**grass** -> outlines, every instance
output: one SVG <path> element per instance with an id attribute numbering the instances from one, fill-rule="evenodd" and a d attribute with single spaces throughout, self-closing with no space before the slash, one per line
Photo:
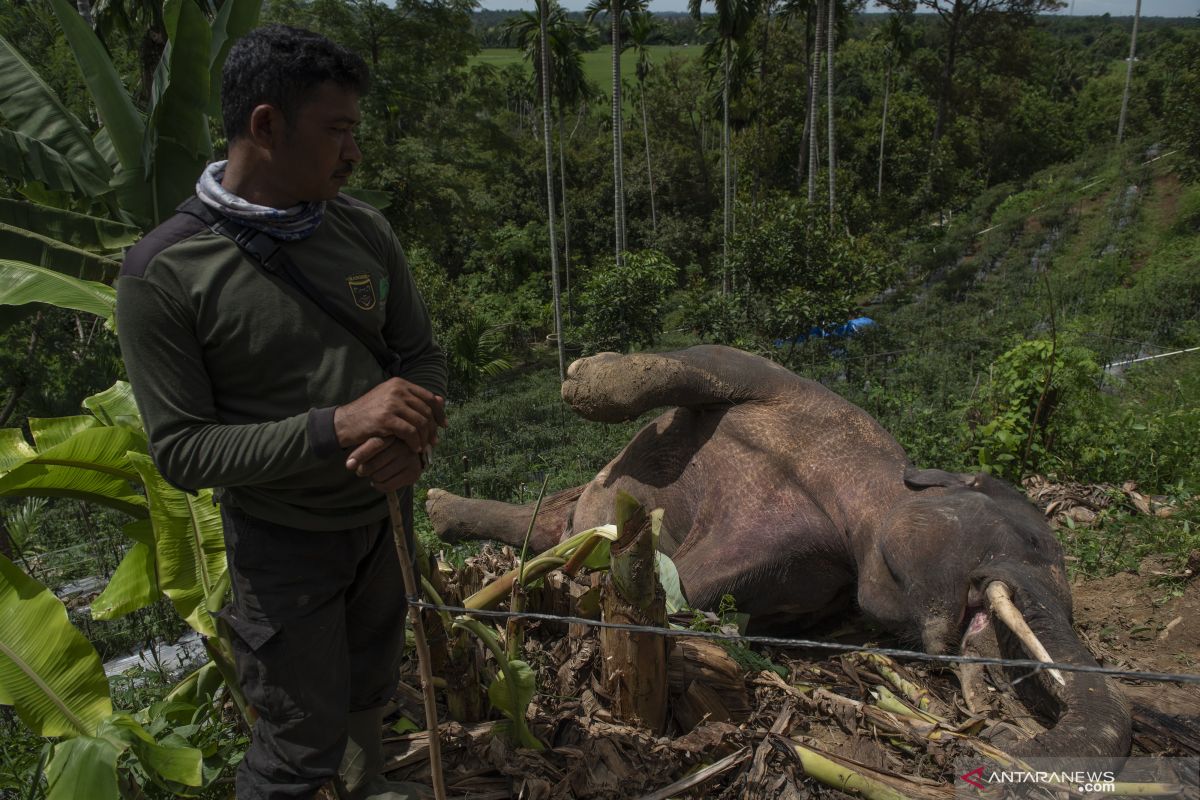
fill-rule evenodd
<path id="1" fill-rule="evenodd" d="M 611 46 L 606 45 L 584 54 L 584 71 L 587 78 L 603 92 L 610 90 L 611 84 Z M 526 62 L 521 51 L 514 48 L 487 48 L 472 58 L 472 63 L 489 64 L 500 68 L 512 64 L 522 64 Z M 694 58 L 702 53 L 703 47 L 697 46 L 651 45 L 649 49 L 653 63 L 660 63 L 673 56 L 686 59 Z M 623 81 L 635 81 L 637 54 L 633 49 L 623 51 L 621 59 L 621 72 Z"/>

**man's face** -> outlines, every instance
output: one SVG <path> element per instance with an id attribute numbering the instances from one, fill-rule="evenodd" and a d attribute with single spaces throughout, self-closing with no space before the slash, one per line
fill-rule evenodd
<path id="1" fill-rule="evenodd" d="M 297 202 L 329 200 L 335 198 L 363 156 L 354 139 L 354 131 L 360 120 L 358 93 L 327 81 L 316 87 L 298 110 L 293 124 L 285 127 L 281 142 L 272 153 L 271 159 L 273 170 L 281 185 Z"/>

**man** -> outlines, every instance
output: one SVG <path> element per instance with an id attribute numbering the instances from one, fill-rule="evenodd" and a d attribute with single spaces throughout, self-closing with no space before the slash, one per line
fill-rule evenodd
<path id="1" fill-rule="evenodd" d="M 444 422 L 445 363 L 399 244 L 381 214 L 338 193 L 362 157 L 353 137 L 369 75 L 363 61 L 320 35 L 274 24 L 254 31 L 233 46 L 224 68 L 222 105 L 230 159 L 210 165 L 197 183 L 197 196 L 128 252 L 118 285 L 117 324 L 125 362 L 160 471 L 180 488 L 219 487 L 234 600 L 221 614 L 232 630 L 240 684 L 259 717 L 236 780 L 238 800 L 308 798 L 334 776 L 343 798 L 401 798 L 379 778 L 382 710 L 396 686 L 403 641 L 404 593 L 388 517 L 386 491 L 405 490 L 407 535 L 411 537 L 411 489 Z M 253 242 L 284 251 L 264 267 L 246 250 L 245 237 L 260 232 Z M 390 377 L 365 340 L 378 338 L 396 357 Z M 308 290 L 279 267 L 288 259 Z M 244 236 L 235 243 L 227 223 Z"/>

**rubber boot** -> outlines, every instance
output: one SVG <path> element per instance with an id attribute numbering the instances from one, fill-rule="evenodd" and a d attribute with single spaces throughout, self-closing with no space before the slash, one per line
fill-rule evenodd
<path id="1" fill-rule="evenodd" d="M 382 724 L 384 708 L 377 708 L 351 713 L 348 722 L 348 741 L 335 784 L 340 800 L 424 800 L 432 795 L 430 789 L 413 783 L 388 782 L 381 773 L 383 764 L 382 743 Z"/>

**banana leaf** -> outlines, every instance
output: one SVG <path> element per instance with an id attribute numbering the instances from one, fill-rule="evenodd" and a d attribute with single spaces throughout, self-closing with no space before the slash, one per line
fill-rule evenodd
<path id="1" fill-rule="evenodd" d="M 172 601 L 177 612 L 193 629 L 206 636 L 216 636 L 214 623 L 206 607 L 206 598 L 220 583 L 226 571 L 223 531 L 219 508 L 213 504 L 211 491 L 203 490 L 194 496 L 171 487 L 154 466 L 149 456 L 141 453 L 130 453 L 128 457 L 141 476 L 146 493 L 155 534 L 155 552 L 160 590 Z"/>
<path id="2" fill-rule="evenodd" d="M 72 170 L 78 182 L 89 196 L 98 196 L 107 192 L 111 171 L 95 148 L 83 124 L 65 107 L 57 96 L 11 44 L 0 36 L 0 114 L 10 129 L 41 142 L 50 149 L 60 154 Z M 76 20 L 82 21 L 75 12 Z"/>
<path id="3" fill-rule="evenodd" d="M 112 620 L 153 604 L 160 594 L 157 578 L 154 551 L 154 534 L 149 520 L 138 520 L 123 527 L 123 531 L 136 541 L 117 567 L 103 592 L 93 600 L 90 607 L 93 620 Z"/>
<path id="4" fill-rule="evenodd" d="M 82 191 L 86 194 L 91 194 L 88 189 L 103 192 L 108 188 L 97 183 L 90 187 L 84 182 L 81 186 L 81 180 L 64 157 L 41 141 L 16 131 L 0 129 L 0 172 L 22 183 L 40 183 L 50 190 L 65 192 Z M 82 181 L 88 179 L 85 174 Z"/>
<path id="5" fill-rule="evenodd" d="M 146 498 L 136 492 L 128 481 L 100 471 L 55 465 L 25 463 L 18 466 L 0 478 L 0 496 L 18 497 L 31 496 L 66 497 L 93 502 L 124 512 L 136 518 L 147 518 Z"/>
<path id="6" fill-rule="evenodd" d="M 33 230 L 12 226 L 0 221 L 0 250 L 10 260 L 34 264 L 74 278 L 111 283 L 119 273 L 120 263 L 114 259 L 72 246 Z"/>
<path id="7" fill-rule="evenodd" d="M 221 117 L 220 96 L 223 64 L 234 41 L 244 35 L 257 25 L 263 0 L 225 0 L 211 26 L 211 41 L 209 69 L 210 73 L 209 83 L 210 95 L 207 114 L 216 119 Z"/>
<path id="8" fill-rule="evenodd" d="M 170 216 L 176 206 L 190 195 L 212 152 L 207 113 L 210 100 L 210 64 L 212 41 L 212 30 L 200 9 L 190 0 L 168 0 L 164 5 L 164 18 L 170 42 L 155 76 L 155 99 L 143 151 L 143 160 L 149 167 L 157 204 L 155 219 L 160 221 Z"/>
<path id="9" fill-rule="evenodd" d="M 52 447 L 39 450 L 38 455 L 28 464 L 52 465 L 84 470 L 92 470 L 130 482 L 137 482 L 139 477 L 127 458 L 128 451 L 146 451 L 147 443 L 144 434 L 132 428 L 113 426 L 98 426 L 85 429 L 66 440 Z"/>
<path id="10" fill-rule="evenodd" d="M 157 742 L 153 736 L 128 714 L 119 713 L 111 716 L 100 724 L 97 734 L 118 746 L 124 745 L 131 749 L 147 772 L 155 777 L 171 783 L 194 787 L 200 786 L 202 782 L 202 768 L 203 758 L 200 750 L 187 746 L 175 746 Z"/>
<path id="11" fill-rule="evenodd" d="M 72 4 L 65 0 L 50 0 L 51 6 L 57 17 L 82 73 L 94 105 L 108 132 L 121 164 L 128 168 L 140 163 L 145 124 L 137 110 L 103 45 Z M 99 161 L 103 162 L 89 137 L 88 146 Z"/>
<path id="12" fill-rule="evenodd" d="M 19 717 L 37 736 L 68 736 L 93 735 L 102 720 L 112 713 L 108 684 L 98 655 L 90 643 L 68 620 L 65 606 L 46 588 L 26 575 L 6 558 L 0 555 L 0 703 L 13 706 Z"/>
<path id="13" fill-rule="evenodd" d="M 45 800 L 120 800 L 121 795 L 118 789 L 117 762 L 122 750 L 106 739 L 86 736 L 71 739 L 54 745 L 53 754 L 47 766 L 48 787 Z"/>
<path id="14" fill-rule="evenodd" d="M 107 389 L 83 400 L 82 405 L 105 425 L 124 425 L 141 429 L 141 422 L 132 389 L 127 381 L 118 381 Z"/>
<path id="15" fill-rule="evenodd" d="M 19 428 L 0 428 L 0 476 L 4 475 L 14 467 L 36 456 L 36 451 L 26 441 L 22 432 Z"/>
<path id="16" fill-rule="evenodd" d="M 66 416 L 68 417 L 42 418 L 28 417 L 28 424 L 36 447 L 40 452 L 61 444 L 82 431 L 99 426 L 100 422 L 93 416 L 89 415 Z"/>
<path id="17" fill-rule="evenodd" d="M 86 215 L 38 204 L 4 198 L 0 198 L 0 222 L 19 228 L 35 231 L 70 246 L 96 253 L 113 253 L 136 242 L 141 234 L 140 229 L 106 218 Z"/>
<path id="18" fill-rule="evenodd" d="M 100 283 L 77 279 L 40 266 L 0 258 L 0 304 L 11 305 L 20 305 L 39 302 L 77 310 L 103 317 L 111 327 L 115 306 L 115 289 Z"/>

